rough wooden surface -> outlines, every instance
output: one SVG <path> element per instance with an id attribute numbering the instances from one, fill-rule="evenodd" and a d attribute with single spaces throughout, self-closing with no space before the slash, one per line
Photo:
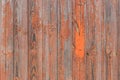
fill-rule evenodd
<path id="1" fill-rule="evenodd" d="M 120 80 L 120 22 L 120 0 L 0 0 L 0 80 Z"/>

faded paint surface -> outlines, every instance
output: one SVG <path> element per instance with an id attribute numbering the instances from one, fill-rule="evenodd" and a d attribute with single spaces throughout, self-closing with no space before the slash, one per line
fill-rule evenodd
<path id="1" fill-rule="evenodd" d="M 120 56 L 120 0 L 0 0 L 0 80 L 120 80 L 120 62 L 119 60 Z"/>

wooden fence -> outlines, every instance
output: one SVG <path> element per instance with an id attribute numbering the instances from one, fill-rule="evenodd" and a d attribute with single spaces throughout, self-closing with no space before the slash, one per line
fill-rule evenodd
<path id="1" fill-rule="evenodd" d="M 120 0 L 0 0 L 0 80 L 120 80 Z"/>

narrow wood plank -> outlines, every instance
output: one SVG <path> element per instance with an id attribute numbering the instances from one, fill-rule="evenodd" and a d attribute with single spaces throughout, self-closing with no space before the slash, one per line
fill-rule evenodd
<path id="1" fill-rule="evenodd" d="M 118 77 L 119 75 L 118 80 L 120 79 L 120 59 L 119 61 L 120 57 L 120 26 L 119 28 L 120 24 L 120 21 L 119 23 L 120 19 L 120 0 L 118 0 L 117 9 L 117 22 L 118 34 L 118 43 L 116 44 L 118 44 L 117 48 L 118 60 L 119 60 L 118 63 L 118 70 L 119 68 L 118 73 Z"/>
<path id="2" fill-rule="evenodd" d="M 43 34 L 42 36 L 43 32 L 43 12 L 42 14 L 43 8 L 43 3 L 42 5 L 43 1 L 44 0 L 37 0 L 36 4 L 36 8 L 38 8 L 38 12 L 37 10 L 34 16 L 34 18 L 36 18 L 35 22 L 36 24 L 37 26 L 38 24 L 38 29 L 36 34 L 37 36 L 37 44 L 38 48 L 37 46 L 38 56 L 38 80 L 43 80 L 42 77 L 42 56 L 43 50 L 42 46 L 43 42 L 42 39 L 43 41 Z"/>
<path id="3" fill-rule="evenodd" d="M 50 20 L 50 23 L 48 27 L 48 28 L 49 42 L 48 40 L 49 44 L 49 75 L 50 75 L 49 79 L 52 80 L 57 80 L 57 27 L 58 29 L 57 24 L 58 15 L 57 17 L 58 13 L 57 15 L 58 12 L 57 11 L 58 5 L 56 4 L 58 4 L 57 0 L 49 0 L 50 2 L 50 6 L 49 4 L 50 10 L 50 18 L 49 16 Z"/>
<path id="4" fill-rule="evenodd" d="M 59 7 L 58 11 L 59 9 L 59 14 L 60 18 L 59 16 L 58 27 L 58 80 L 64 80 L 65 69 L 64 68 L 64 42 L 67 36 L 68 36 L 67 33 L 68 33 L 67 30 L 69 29 L 66 28 L 67 24 L 67 22 L 68 21 L 64 20 L 66 12 L 65 13 L 66 6 L 65 8 L 66 2 L 65 4 L 66 0 L 59 0 L 58 4 L 59 2 L 58 6 L 59 4 L 58 9 Z"/>
<path id="5" fill-rule="evenodd" d="M 4 17 L 3 15 L 4 19 L 3 21 L 4 23 L 3 24 L 5 28 L 5 41 L 4 39 L 5 43 L 5 64 L 6 76 L 6 80 L 13 80 L 13 0 L 7 0 L 4 8 Z"/>
<path id="6" fill-rule="evenodd" d="M 59 0 L 58 4 L 59 3 L 58 9 L 59 7 L 58 11 L 59 9 L 59 16 L 58 20 L 59 18 L 58 25 L 58 80 L 66 80 L 71 79 L 69 80 L 73 79 L 71 77 L 71 73 L 67 71 L 70 67 L 71 69 L 70 65 L 71 59 L 71 52 L 69 51 L 72 51 L 72 47 L 68 45 L 71 45 L 72 43 L 72 36 L 70 35 L 72 30 L 71 25 L 72 24 L 68 23 L 72 21 L 68 18 L 71 18 L 69 17 L 70 13 L 68 13 L 68 6 L 69 6 L 70 9 L 70 6 L 68 5 L 68 1 L 66 0 Z M 66 48 L 68 47 L 69 49 Z M 68 60 L 68 64 L 67 62 Z"/>
<path id="7" fill-rule="evenodd" d="M 61 5 L 60 4 L 61 0 L 57 0 L 59 1 L 57 3 L 58 7 L 57 13 L 58 12 L 57 18 L 58 16 L 57 23 L 57 28 L 58 26 L 57 31 L 57 80 L 62 79 L 60 80 L 65 80 L 62 78 L 64 74 L 63 70 L 63 65 L 62 67 L 63 63 L 63 59 L 62 55 L 64 54 L 60 53 L 61 48 L 60 47 L 61 43 L 60 40 L 60 36 L 61 22 Z M 60 74 L 62 74 L 63 72 L 63 75 Z"/>
<path id="8" fill-rule="evenodd" d="M 1 34 L 0 37 L 1 37 L 3 32 L 2 25 L 2 1 L 0 1 L 0 8 L 1 6 L 0 11 L 0 31 L 1 29 L 0 34 Z M 1 67 L 2 69 L 1 64 L 1 62 L 2 58 L 1 60 L 2 54 L 2 49 L 1 48 L 3 47 L 0 47 L 0 80 L 1 78 Z M 0 39 L 0 45 L 2 40 L 3 39 Z"/>
<path id="9" fill-rule="evenodd" d="M 46 34 L 45 27 L 45 19 L 47 22 L 46 17 L 47 15 L 45 11 L 46 11 L 46 0 L 44 0 L 42 3 L 42 14 L 43 18 L 42 23 L 43 21 L 42 25 L 43 25 L 42 31 L 43 29 L 42 36 L 43 36 L 42 41 L 43 41 L 42 44 L 42 79 L 45 80 L 46 80 L 46 66 L 47 68 L 46 63 L 46 59 L 45 55 L 46 57 L 45 50 L 45 32 Z"/>
<path id="10" fill-rule="evenodd" d="M 94 66 L 95 68 L 95 63 L 94 65 L 96 52 L 95 37 L 95 4 L 94 0 L 88 0 L 86 1 L 85 14 L 85 46 L 86 60 L 86 79 L 89 80 L 94 80 L 95 78 L 95 72 L 94 74 L 95 71 Z"/>
<path id="11" fill-rule="evenodd" d="M 28 28 L 29 32 L 28 30 L 29 36 L 28 35 L 29 39 L 29 46 L 28 44 L 29 48 L 29 52 L 28 67 L 29 68 L 28 71 L 29 69 L 28 78 L 30 80 L 44 80 L 42 76 L 42 22 L 41 17 L 42 19 L 42 5 L 40 5 L 42 2 L 42 0 L 28 0 L 28 4 L 29 4 L 28 8 L 29 12 L 28 17 L 29 21 L 28 22 Z"/>
<path id="12" fill-rule="evenodd" d="M 102 40 L 101 36 L 102 32 L 101 34 L 102 30 L 102 21 L 101 23 L 102 19 L 102 13 L 101 15 L 102 11 L 101 13 L 102 9 L 101 6 L 102 8 L 102 0 L 100 1 L 95 0 L 95 27 L 96 25 L 95 30 L 95 35 L 96 49 L 96 55 L 95 59 L 96 57 L 95 64 L 95 80 L 103 80 L 101 79 L 102 75 L 102 71 L 101 73 L 102 69 L 102 53 L 101 55 L 102 51 L 102 47 L 101 43 L 103 42 L 101 42 Z"/>
<path id="13" fill-rule="evenodd" d="M 79 5 L 80 5 L 80 26 L 79 26 L 79 29 L 80 29 L 80 36 L 79 36 L 78 40 L 76 39 L 76 41 L 78 46 L 78 42 L 77 41 L 79 40 L 81 40 L 79 41 L 80 43 L 79 47 L 81 47 L 80 49 L 77 50 L 80 50 L 80 53 L 79 53 L 81 55 L 81 59 L 80 59 L 80 70 L 79 71 L 80 71 L 79 77 L 80 76 L 80 80 L 85 80 L 86 75 L 85 75 L 85 70 L 87 69 L 85 68 L 85 21 L 84 20 L 85 19 L 85 15 L 84 14 L 85 13 L 84 10 L 85 10 L 84 8 L 86 3 L 86 0 L 80 0 L 80 4 Z M 78 36 L 78 33 L 76 34 Z M 76 48 L 77 49 L 77 48 Z M 76 53 L 77 53 L 77 52 Z"/>
<path id="14" fill-rule="evenodd" d="M 48 45 L 51 44 L 49 42 L 50 38 L 49 40 L 49 31 L 51 18 L 50 15 L 51 6 L 50 8 L 50 0 L 44 0 L 43 3 L 43 13 L 42 11 L 43 15 L 43 19 L 42 17 L 43 21 L 43 45 L 42 43 L 43 47 L 43 49 L 42 47 L 43 51 L 42 58 L 43 56 L 42 60 L 42 64 L 43 62 L 42 67 L 42 76 L 43 80 L 49 80 L 50 78 L 50 71 L 49 73 L 50 67 L 50 60 L 49 62 L 50 58 L 50 55 L 49 57 L 50 53 L 49 50 L 50 52 L 50 47 L 52 47 Z"/>
<path id="15" fill-rule="evenodd" d="M 105 27 L 106 31 L 106 48 L 105 46 L 106 52 L 106 63 L 107 67 L 106 65 L 106 70 L 107 74 L 106 72 L 107 76 L 106 79 L 109 80 L 111 80 L 111 47 L 109 43 L 111 43 L 110 35 L 109 32 L 110 34 L 110 29 L 109 24 L 110 26 L 109 21 L 110 21 L 109 18 L 111 15 L 111 8 L 109 0 L 105 0 L 105 23 L 106 29 Z"/>
<path id="16" fill-rule="evenodd" d="M 117 38 L 118 40 L 117 33 L 117 28 L 118 30 L 117 25 L 117 0 L 113 0 L 115 1 L 111 1 L 111 13 L 110 22 L 110 26 L 111 32 L 112 32 L 110 36 L 113 37 L 111 39 L 112 41 L 111 46 L 112 44 L 111 55 L 112 59 L 111 72 L 111 79 L 114 80 L 118 80 L 118 64 L 117 51 Z M 113 27 L 114 25 L 114 29 Z"/>
<path id="17" fill-rule="evenodd" d="M 74 36 L 74 41 L 73 46 L 74 46 L 73 61 L 73 80 L 84 80 L 85 78 L 85 33 L 84 35 L 85 31 L 84 16 L 84 12 L 85 0 L 75 0 L 73 3 L 73 12 L 74 10 L 73 15 L 73 25 L 74 29 L 73 27 L 74 34 L 73 32 Z"/>
<path id="18" fill-rule="evenodd" d="M 103 22 L 102 19 L 103 18 L 102 13 L 102 1 L 91 0 L 87 0 L 86 6 L 86 10 L 89 10 L 87 11 L 86 11 L 85 15 L 87 15 L 86 19 L 84 20 L 87 20 L 88 17 L 88 21 L 86 21 L 85 25 L 86 23 L 86 39 L 89 39 L 87 40 L 86 41 L 86 61 L 87 59 L 86 63 L 87 73 L 86 79 L 95 80 L 93 79 L 97 80 L 101 80 L 102 78 L 102 69 L 104 69 L 104 67 L 102 67 L 102 56 L 101 58 L 102 54 L 101 55 L 102 51 L 102 39 L 105 39 L 101 37 L 102 35 L 102 30 L 104 30 L 103 27 L 104 27 L 102 23 Z"/>
<path id="19" fill-rule="evenodd" d="M 13 24 L 14 28 L 14 36 L 13 34 L 14 38 L 14 60 L 13 58 L 14 62 L 14 79 L 16 80 L 20 79 L 18 80 L 26 80 L 28 79 L 27 74 L 28 76 L 27 62 L 28 64 L 28 41 L 27 34 L 28 36 L 27 31 L 27 0 L 26 1 L 24 0 L 14 0 L 13 8 L 14 10 L 14 20 L 13 18 L 14 26 Z"/>
<path id="20" fill-rule="evenodd" d="M 6 80 L 6 72 L 5 67 L 6 69 L 5 64 L 5 56 L 6 52 L 5 49 L 6 43 L 5 39 L 6 41 L 5 30 L 6 32 L 5 27 L 5 21 L 6 23 L 5 16 L 5 7 L 9 6 L 5 4 L 7 3 L 3 0 L 1 0 L 0 3 L 1 8 L 0 9 L 0 14 L 1 12 L 0 17 L 0 45 L 1 43 L 0 50 L 0 79 L 2 80 Z M 10 5 L 10 4 L 9 3 L 9 5 Z"/>
<path id="21" fill-rule="evenodd" d="M 29 32 L 28 30 L 29 36 L 28 35 L 29 39 L 29 45 L 28 43 L 29 49 L 29 53 L 28 66 L 29 70 L 28 68 L 29 72 L 28 75 L 28 79 L 32 80 L 36 79 L 37 80 L 43 80 L 42 77 L 42 50 L 43 52 L 42 47 L 42 0 L 28 0 L 28 5 L 29 3 L 28 8 L 29 11 L 28 16 L 28 20 L 29 18 L 28 23 L 28 28 Z"/>
<path id="22" fill-rule="evenodd" d="M 80 3 L 79 0 L 75 0 L 73 1 L 73 18 L 72 19 L 73 19 L 73 55 L 72 56 L 73 56 L 73 63 L 72 63 L 72 73 L 73 75 L 72 75 L 72 80 L 79 80 L 80 78 L 79 78 L 79 75 L 80 73 L 79 73 L 79 70 L 80 70 L 80 63 L 79 63 L 79 58 L 77 56 L 74 48 L 76 48 L 76 44 L 75 44 L 75 37 L 77 37 L 75 36 L 75 33 L 77 29 L 79 30 L 79 28 L 78 28 L 81 25 L 79 24 L 79 26 L 78 26 L 79 21 L 77 21 L 77 19 L 80 20 L 80 16 L 79 16 L 80 15 L 80 6 L 77 5 L 79 3 Z M 79 34 L 79 32 L 78 33 Z M 76 19 L 77 18 L 77 19 Z M 78 47 L 78 46 L 77 47 Z"/>
<path id="23" fill-rule="evenodd" d="M 93 58 L 95 57 L 91 57 L 91 55 L 90 51 L 91 51 L 90 47 L 93 46 L 94 46 L 94 8 L 93 10 L 94 6 L 94 1 L 91 1 L 91 4 L 90 1 L 91 0 L 86 0 L 85 9 L 85 49 L 86 63 L 86 80 L 89 80 L 87 79 L 92 80 L 94 80 L 91 78 L 94 78 L 93 68 L 91 68 L 95 66 L 92 64 L 92 58 Z M 90 14 L 90 7 L 93 11 L 92 16 L 91 25 L 89 25 L 90 21 L 89 22 L 90 16 L 91 12 Z M 90 31 L 91 28 L 92 31 Z"/>
<path id="24" fill-rule="evenodd" d="M 64 61 L 65 75 L 64 73 L 65 77 L 65 80 L 72 80 L 72 52 L 73 48 L 72 43 L 73 43 L 72 39 L 73 41 L 72 36 L 73 30 L 72 26 L 73 28 L 72 23 L 72 0 L 68 0 L 64 3 L 66 4 L 65 8 L 66 7 L 65 9 L 66 13 L 65 11 L 64 16 L 65 18 L 63 19 L 67 21 L 67 26 L 66 24 L 65 29 L 68 29 L 68 34 L 67 32 L 66 38 L 64 44 Z M 62 34 L 65 33 L 64 31 Z M 64 35 L 65 37 L 65 34 Z"/>
<path id="25" fill-rule="evenodd" d="M 110 80 L 114 80 L 112 79 L 118 80 L 118 71 L 117 73 L 118 69 L 118 64 L 117 60 L 118 62 L 117 57 L 117 49 L 116 51 L 117 47 L 117 23 L 116 12 L 117 6 L 116 8 L 117 3 L 116 0 L 112 1 L 110 1 L 106 0 L 105 3 L 105 10 L 106 10 L 105 14 L 105 18 L 106 32 L 106 36 L 107 34 L 106 39 L 106 47 L 107 61 L 107 66 L 108 64 L 107 71 L 107 76 L 108 74 L 107 79 Z M 114 29 L 113 27 L 114 25 Z"/>
<path id="26" fill-rule="evenodd" d="M 106 80 L 107 75 L 105 74 L 107 74 L 106 69 L 106 65 L 107 67 L 106 62 L 106 49 L 105 51 L 106 43 L 106 34 L 105 21 L 104 23 L 105 17 L 105 0 L 102 0 L 101 11 L 101 15 L 102 13 L 101 18 L 101 48 L 102 52 L 101 50 L 102 54 L 101 52 L 102 60 L 102 68 L 101 66 L 102 70 L 101 73 L 102 71 L 101 78 L 102 80 Z"/>
<path id="27" fill-rule="evenodd" d="M 3 0 L 0 2 L 1 4 L 1 21 L 0 25 L 1 29 L 1 41 L 0 39 L 1 43 L 1 51 L 0 49 L 1 53 L 1 61 L 0 59 L 1 63 L 1 67 L 0 71 L 1 75 L 0 79 L 3 80 L 9 80 L 13 79 L 13 13 L 12 4 L 12 0 L 4 1 Z"/>

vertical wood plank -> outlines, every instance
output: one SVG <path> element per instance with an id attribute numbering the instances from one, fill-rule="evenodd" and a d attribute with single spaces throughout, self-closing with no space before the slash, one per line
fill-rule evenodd
<path id="1" fill-rule="evenodd" d="M 85 76 L 85 21 L 84 20 L 85 19 L 85 15 L 84 14 L 85 12 L 84 12 L 85 8 L 84 8 L 86 3 L 86 0 L 80 0 L 80 4 L 79 5 L 80 5 L 80 26 L 79 26 L 79 29 L 80 29 L 80 35 L 78 39 L 80 40 L 79 42 L 80 42 L 79 46 L 81 46 L 81 48 L 79 49 L 78 50 L 80 50 L 80 53 L 79 54 L 81 54 L 81 59 L 80 59 L 80 70 L 79 71 L 80 71 L 80 75 L 79 76 L 80 76 L 80 80 L 85 80 L 85 78 L 86 76 Z M 78 42 L 77 41 L 78 41 L 76 37 L 76 41 L 78 46 Z M 78 36 L 78 33 L 76 34 Z M 77 49 L 77 48 L 76 49 Z M 77 51 L 77 50 L 76 50 Z M 77 53 L 77 52 L 76 53 Z"/>
<path id="2" fill-rule="evenodd" d="M 37 45 L 38 47 L 37 48 L 38 49 L 38 80 L 44 80 L 42 79 L 42 53 L 43 53 L 42 43 L 44 42 L 42 41 L 43 40 L 43 35 L 42 34 L 43 34 L 43 19 L 42 18 L 43 18 L 43 14 L 42 11 L 43 11 L 43 4 L 42 3 L 43 3 L 43 0 L 38 0 L 37 4 L 36 4 L 36 8 L 38 8 L 38 11 L 36 11 L 36 14 L 34 15 L 35 17 L 37 19 L 35 20 L 36 22 L 35 21 L 36 25 L 38 24 L 38 28 L 37 28 L 38 29 L 36 35 L 37 35 L 37 43 L 38 45 Z M 37 21 L 36 20 L 37 20 Z"/>
<path id="3" fill-rule="evenodd" d="M 1 29 L 0 33 L 0 37 L 2 37 L 3 30 L 2 27 L 2 1 L 0 1 L 0 8 L 1 6 L 0 11 L 0 31 Z M 1 68 L 2 68 L 1 65 L 2 65 L 1 61 L 2 59 L 1 58 L 3 53 L 2 52 L 2 46 L 0 46 L 0 80 L 1 78 L 1 71 L 2 73 Z M 0 45 L 2 42 L 2 38 L 0 38 Z"/>
<path id="4" fill-rule="evenodd" d="M 95 78 L 95 72 L 94 74 L 95 71 L 94 66 L 95 66 L 94 62 L 95 62 L 96 49 L 95 45 L 96 47 L 95 42 L 95 5 L 94 0 L 87 0 L 86 2 L 85 13 L 85 17 L 86 15 L 85 20 L 85 44 L 86 48 L 85 46 L 86 60 L 86 79 L 89 80 L 94 80 Z"/>
<path id="5" fill-rule="evenodd" d="M 73 3 L 73 11 L 74 9 L 73 16 L 73 28 L 74 34 L 73 32 L 74 36 L 74 41 L 73 46 L 74 46 L 73 61 L 73 80 L 84 80 L 85 78 L 85 31 L 84 16 L 84 9 L 86 2 L 85 0 L 75 0 Z"/>
<path id="6" fill-rule="evenodd" d="M 51 18 L 50 17 L 50 9 L 51 11 L 50 4 L 50 0 L 44 0 L 43 3 L 43 13 L 42 11 L 43 15 L 43 19 L 42 17 L 43 21 L 43 45 L 42 43 L 43 47 L 43 53 L 42 58 L 43 56 L 42 60 L 42 64 L 43 62 L 42 67 L 42 74 L 43 80 L 49 80 L 50 78 L 50 71 L 49 73 L 50 68 L 50 64 L 49 59 L 50 61 L 50 55 L 49 57 L 50 53 L 49 50 L 50 52 L 50 47 L 49 43 L 50 45 L 49 40 L 50 40 L 49 37 L 49 31 Z"/>
<path id="7" fill-rule="evenodd" d="M 102 5 L 102 0 L 101 1 L 95 0 L 95 27 L 96 25 L 95 30 L 95 36 L 96 50 L 96 55 L 95 59 L 96 57 L 95 64 L 95 79 L 97 80 L 101 80 L 102 75 L 101 77 L 102 73 L 101 70 L 102 72 L 102 55 L 101 52 L 102 54 L 101 50 L 102 52 L 101 46 L 102 48 L 101 43 L 102 39 L 101 39 L 102 25 L 102 21 L 101 23 L 102 19 L 102 11 L 101 13 L 102 7 L 101 9 Z"/>
<path id="8" fill-rule="evenodd" d="M 64 76 L 65 78 L 64 74 L 65 76 L 64 62 L 64 47 L 65 45 L 64 44 L 67 37 L 68 39 L 68 32 L 67 23 L 67 19 L 65 19 L 67 14 L 65 11 L 66 11 L 66 2 L 65 4 L 66 0 L 58 0 L 59 2 L 59 7 L 58 5 L 59 10 L 58 8 L 59 12 L 59 16 L 58 20 L 59 18 L 58 25 L 58 80 L 65 80 Z"/>
<path id="9" fill-rule="evenodd" d="M 43 30 L 42 37 L 43 35 L 42 42 L 43 40 L 42 45 L 42 51 L 43 49 L 42 54 L 42 79 L 45 80 L 46 80 L 46 66 L 47 68 L 46 63 L 46 59 L 45 55 L 46 57 L 45 50 L 45 32 L 46 34 L 45 27 L 45 19 L 47 22 L 46 17 L 47 16 L 45 12 L 46 10 L 46 6 L 45 8 L 46 4 L 46 0 L 44 0 L 42 4 L 43 10 L 42 8 L 42 12 L 43 16 L 42 14 L 43 18 Z"/>
<path id="10" fill-rule="evenodd" d="M 57 68 L 57 79 L 60 80 L 64 80 L 64 72 L 63 59 L 63 53 L 61 51 L 61 47 L 60 47 L 62 43 L 60 42 L 61 40 L 60 36 L 61 37 L 60 33 L 61 27 L 61 3 L 60 5 L 61 1 L 62 0 L 58 0 L 58 18 L 57 27 L 58 27 L 57 31 L 58 29 L 57 34 L 57 39 L 58 37 L 57 42 L 57 51 L 58 49 L 57 54 L 57 65 L 58 63 Z"/>
<path id="11" fill-rule="evenodd" d="M 105 3 L 105 12 L 106 10 L 105 14 L 105 18 L 106 32 L 106 36 L 107 34 L 106 39 L 106 53 L 108 57 L 107 60 L 108 60 L 107 64 L 108 62 L 107 72 L 108 74 L 107 79 L 110 80 L 114 80 L 112 79 L 118 80 L 118 67 L 117 52 L 117 17 L 116 19 L 117 15 L 116 17 L 117 13 L 116 14 L 117 10 L 116 4 L 117 6 L 117 0 L 112 1 L 110 0 L 111 1 L 106 0 Z M 114 25 L 114 29 L 113 27 Z"/>
<path id="12" fill-rule="evenodd" d="M 102 71 L 101 78 L 102 80 L 106 80 L 107 75 L 105 74 L 107 74 L 106 69 L 106 65 L 107 67 L 106 62 L 106 49 L 105 51 L 106 43 L 106 31 L 105 24 L 104 19 L 105 21 L 104 17 L 105 19 L 105 13 L 104 15 L 105 11 L 105 0 L 102 0 L 101 11 L 101 15 L 102 13 L 101 18 L 101 50 L 102 54 L 101 52 L 102 60 L 102 65 L 101 69 L 102 67 L 101 73 Z"/>
<path id="13" fill-rule="evenodd" d="M 76 48 L 75 39 L 76 36 L 75 36 L 75 30 L 77 30 L 76 28 L 78 28 L 79 31 L 79 28 L 78 27 L 80 26 L 78 26 L 79 21 L 77 21 L 77 19 L 79 20 L 80 19 L 80 16 L 79 16 L 80 14 L 79 14 L 80 12 L 79 11 L 80 11 L 80 6 L 77 5 L 79 3 L 80 3 L 79 0 L 75 0 L 73 1 L 73 48 Z M 79 80 L 80 78 L 79 78 L 79 74 L 80 74 L 79 71 L 80 69 L 79 68 L 80 66 L 78 57 L 75 55 L 75 49 L 73 50 L 74 51 L 72 56 L 73 56 L 73 64 L 72 65 L 74 65 L 72 67 L 73 67 L 72 70 L 73 71 L 73 76 L 72 77 L 73 80 Z M 79 34 L 79 32 L 78 33 Z M 76 9 L 77 9 L 77 10 Z M 76 16 L 77 16 L 77 17 Z M 77 18 L 77 19 L 76 18 Z"/>
<path id="14" fill-rule="evenodd" d="M 50 10 L 50 18 L 49 16 L 50 20 L 50 24 L 48 28 L 49 40 L 49 75 L 50 75 L 49 79 L 52 80 L 57 80 L 57 18 L 58 20 L 57 16 L 58 18 L 57 14 L 58 16 L 57 12 L 58 14 L 57 10 L 58 6 L 57 4 L 58 4 L 57 0 L 49 0 L 50 2 L 50 6 L 49 4 Z"/>
<path id="15" fill-rule="evenodd" d="M 59 13 L 57 14 L 59 14 L 58 17 L 58 80 L 72 80 L 72 72 L 71 74 L 72 70 L 71 71 L 72 67 L 72 52 L 71 54 L 72 50 L 72 45 L 71 47 L 72 43 L 72 23 L 71 25 L 72 21 L 72 9 L 71 11 L 72 7 L 72 2 L 71 0 L 67 1 L 69 0 L 59 0 L 58 5 L 59 5 L 58 8 Z"/>
<path id="16" fill-rule="evenodd" d="M 106 70 L 107 74 L 106 72 L 107 76 L 106 79 L 109 80 L 111 80 L 111 47 L 109 43 L 111 43 L 110 35 L 109 32 L 110 34 L 110 29 L 109 25 L 111 25 L 109 23 L 110 19 L 109 21 L 111 14 L 111 10 L 110 1 L 109 0 L 105 0 L 105 23 L 106 29 L 105 27 L 106 31 L 106 45 L 105 50 L 106 48 L 105 52 L 106 50 L 106 63 L 107 67 L 106 65 Z"/>
<path id="17" fill-rule="evenodd" d="M 7 0 L 4 8 L 4 20 L 3 21 L 5 22 L 2 24 L 6 26 L 4 26 L 5 28 L 5 41 L 4 39 L 5 43 L 5 64 L 6 76 L 6 80 L 13 80 L 13 0 Z"/>
<path id="18" fill-rule="evenodd" d="M 6 69 L 5 64 L 5 58 L 6 50 L 5 52 L 6 40 L 5 42 L 6 38 L 5 34 L 6 30 L 5 23 L 6 22 L 5 17 L 5 7 L 7 6 L 5 1 L 1 0 L 3 1 L 0 1 L 1 10 L 0 13 L 1 13 L 0 16 L 0 38 L 1 36 L 0 41 L 0 45 L 1 43 L 0 50 L 0 79 L 5 80 L 6 80 L 6 72 L 5 67 Z"/>
<path id="19" fill-rule="evenodd" d="M 29 7 L 28 5 L 29 12 L 28 17 L 29 17 L 28 20 L 29 20 L 28 23 L 28 29 L 29 37 L 28 35 L 29 39 L 29 46 L 28 44 L 29 48 L 29 54 L 28 65 L 29 69 L 27 70 L 29 70 L 28 77 L 29 80 L 44 80 L 42 76 L 42 50 L 43 52 L 42 48 L 43 50 L 42 45 L 42 22 L 41 17 L 42 19 L 42 0 L 28 0 Z"/>
<path id="20" fill-rule="evenodd" d="M 1 65 L 0 70 L 0 75 L 1 73 L 0 78 L 2 80 L 12 80 L 13 78 L 13 11 L 12 0 L 8 0 L 8 1 L 1 0 L 0 2 L 1 6 L 1 18 L 0 16 L 1 20 L 0 26 L 1 30 L 1 41 L 0 39 L 1 47 L 0 49 L 1 53 L 0 60 L 1 58 L 0 63 L 1 61 L 0 67 Z"/>
<path id="21" fill-rule="evenodd" d="M 16 80 L 20 79 L 18 80 L 26 80 L 28 79 L 27 74 L 28 74 L 27 72 L 28 68 L 27 70 L 28 56 L 28 41 L 27 34 L 28 36 L 27 32 L 28 34 L 27 29 L 27 0 L 14 0 L 13 8 L 14 12 L 14 20 L 13 18 L 14 22 L 14 26 L 13 24 L 14 28 L 13 26 L 14 30 L 14 36 L 13 34 L 14 38 L 14 60 L 13 58 L 14 62 L 14 79 Z"/>
<path id="22" fill-rule="evenodd" d="M 118 60 L 120 59 L 120 26 L 119 28 L 120 24 L 120 21 L 119 23 L 120 19 L 120 0 L 118 0 L 117 9 L 117 21 L 118 33 L 118 44 L 117 42 L 118 46 L 117 49 L 118 53 L 117 51 L 118 56 Z M 118 67 L 119 68 L 118 73 L 118 77 L 119 75 L 118 80 L 120 79 L 120 61 L 118 61 Z"/>
<path id="23" fill-rule="evenodd" d="M 73 41 L 72 36 L 73 31 L 72 28 L 73 30 L 72 25 L 72 0 L 68 0 L 64 3 L 66 4 L 65 8 L 66 6 L 65 11 L 67 12 L 64 12 L 63 17 L 64 15 L 64 20 L 68 21 L 67 22 L 67 25 L 65 26 L 60 26 L 62 27 L 66 27 L 67 30 L 68 28 L 68 32 L 66 36 L 66 39 L 64 43 L 64 61 L 65 75 L 64 73 L 65 77 L 65 80 L 72 80 L 72 52 L 73 48 L 72 43 L 73 43 L 72 39 Z M 65 32 L 63 30 L 62 34 L 65 33 L 67 32 Z M 64 35 L 65 37 L 65 34 Z"/>
<path id="24" fill-rule="evenodd" d="M 112 12 L 111 13 L 111 22 L 110 20 L 111 24 L 110 22 L 111 26 L 110 24 L 111 29 L 111 33 L 112 32 L 110 36 L 112 36 L 111 41 L 112 39 L 112 44 L 111 42 L 112 46 L 111 53 L 112 59 L 111 72 L 111 76 L 112 80 L 118 80 L 118 64 L 117 51 L 117 38 L 118 40 L 117 33 L 117 28 L 118 30 L 117 25 L 117 0 L 113 0 L 115 1 L 111 1 L 111 8 Z M 114 25 L 114 29 L 113 27 Z"/>
<path id="25" fill-rule="evenodd" d="M 28 20 L 29 18 L 28 23 L 28 28 L 29 32 L 28 30 L 29 36 L 28 35 L 29 39 L 29 45 L 28 43 L 29 47 L 29 53 L 28 66 L 29 70 L 28 68 L 29 72 L 28 75 L 28 79 L 32 80 L 36 79 L 37 80 L 43 80 L 42 77 L 42 50 L 43 52 L 42 47 L 42 0 L 28 0 L 28 5 L 29 3 L 28 8 L 29 11 L 28 16 Z"/>

